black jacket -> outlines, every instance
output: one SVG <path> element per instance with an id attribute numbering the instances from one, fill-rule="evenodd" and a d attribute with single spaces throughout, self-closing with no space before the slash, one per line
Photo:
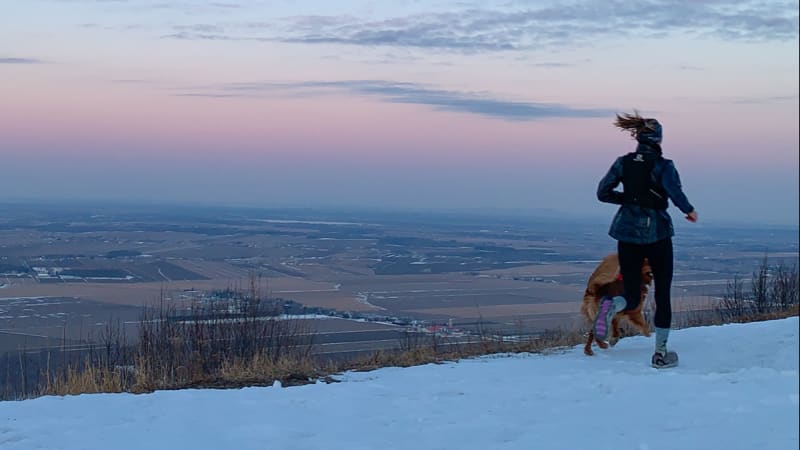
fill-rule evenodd
<path id="1" fill-rule="evenodd" d="M 619 241 L 640 244 L 648 244 L 674 236 L 674 230 L 671 218 L 666 210 L 655 209 L 626 203 L 622 192 L 614 190 L 620 183 L 624 184 L 623 163 L 624 156 L 620 156 L 614 163 L 598 185 L 597 198 L 603 202 L 621 205 L 613 220 L 608 235 Z M 694 209 L 683 192 L 678 172 L 671 160 L 657 157 L 653 169 L 654 179 L 663 189 L 676 207 L 686 215 Z M 640 144 L 635 151 L 642 153 L 660 153 L 657 148 Z"/>

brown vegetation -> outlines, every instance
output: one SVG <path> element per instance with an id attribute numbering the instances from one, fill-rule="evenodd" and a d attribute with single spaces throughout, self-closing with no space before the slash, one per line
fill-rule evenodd
<path id="1" fill-rule="evenodd" d="M 163 303 L 159 308 L 145 310 L 138 343 L 132 346 L 126 343 L 119 324 L 108 326 L 96 345 L 77 363 L 68 360 L 48 361 L 47 368 L 36 377 L 28 378 L 20 357 L 21 385 L 5 386 L 1 395 L 7 399 L 31 398 L 40 395 L 63 395 L 104 392 L 149 392 L 154 390 L 208 387 L 237 387 L 272 384 L 277 380 L 284 386 L 332 380 L 331 375 L 349 370 L 370 370 L 387 366 L 409 366 L 505 352 L 547 352 L 574 347 L 586 338 L 578 329 L 551 330 L 534 337 L 523 339 L 499 335 L 481 327 L 473 340 L 454 341 L 436 334 L 408 331 L 396 351 L 383 351 L 344 361 L 322 361 L 313 357 L 313 330 L 308 329 L 308 321 L 277 317 L 278 307 L 259 286 L 258 280 L 251 280 L 250 286 L 230 304 L 220 305 L 197 305 L 188 316 L 181 316 Z M 678 327 L 775 319 L 798 315 L 798 273 L 796 267 L 769 267 L 766 258 L 754 273 L 751 292 L 745 292 L 738 277 L 729 283 L 728 292 L 715 310 L 691 314 Z"/>

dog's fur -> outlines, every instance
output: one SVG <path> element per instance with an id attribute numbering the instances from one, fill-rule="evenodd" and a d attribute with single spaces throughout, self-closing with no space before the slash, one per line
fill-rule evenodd
<path id="1" fill-rule="evenodd" d="M 605 296 L 623 295 L 624 287 L 620 275 L 618 254 L 611 254 L 604 258 L 589 278 L 581 307 L 581 312 L 589 324 L 589 332 L 584 351 L 586 355 L 593 356 L 592 344 L 594 340 L 599 347 L 604 349 L 608 348 L 608 344 L 615 345 L 620 336 L 619 324 L 621 319 L 626 319 L 645 336 L 650 336 L 649 327 L 642 313 L 648 291 L 648 287 L 652 280 L 652 275 L 650 266 L 646 258 L 642 266 L 641 301 L 636 309 L 617 313 L 612 320 L 611 329 L 611 335 L 608 343 L 595 338 L 592 329 L 593 322 L 598 312 L 600 300 Z"/>

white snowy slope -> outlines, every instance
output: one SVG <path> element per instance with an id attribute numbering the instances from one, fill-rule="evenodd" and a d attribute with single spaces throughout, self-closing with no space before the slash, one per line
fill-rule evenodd
<path id="1" fill-rule="evenodd" d="M 41 398 L 19 402 L 0 402 L 0 450 L 76 449 L 259 449 L 571 449 L 759 449 L 798 449 L 798 318 L 776 321 L 674 330 L 670 344 L 681 356 L 681 367 L 659 371 L 649 366 L 653 340 L 639 337 L 623 339 L 616 347 L 589 358 L 578 348 L 550 355 L 506 355 L 410 368 L 387 368 L 366 373 L 348 373 L 341 376 L 342 383 L 232 390 L 191 390 L 158 392 L 146 395 L 108 394 Z"/>

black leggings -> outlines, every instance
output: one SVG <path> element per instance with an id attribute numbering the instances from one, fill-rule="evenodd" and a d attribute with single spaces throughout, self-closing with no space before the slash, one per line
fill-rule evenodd
<path id="1" fill-rule="evenodd" d="M 670 328 L 672 311 L 671 310 L 670 292 L 673 273 L 673 253 L 671 237 L 649 244 L 635 244 L 618 241 L 618 251 L 621 276 L 622 274 L 627 305 L 625 310 L 633 310 L 638 306 L 641 300 L 640 288 L 641 282 L 641 268 L 644 258 L 648 258 L 652 271 L 654 280 L 656 311 L 654 323 L 657 328 Z"/>

